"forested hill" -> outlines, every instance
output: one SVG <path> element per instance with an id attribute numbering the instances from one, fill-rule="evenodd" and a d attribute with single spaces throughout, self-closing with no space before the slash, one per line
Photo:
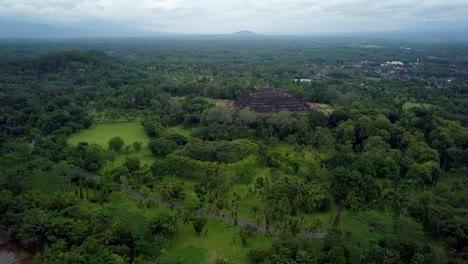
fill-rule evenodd
<path id="1" fill-rule="evenodd" d="M 69 84 L 76 85 L 94 84 L 98 82 L 108 82 L 111 86 L 116 86 L 133 82 L 141 78 L 136 69 L 126 64 L 117 58 L 109 56 L 103 52 L 90 50 L 74 50 L 42 55 L 32 59 L 14 59 L 14 58 L 3 60 L 0 65 L 2 72 L 2 81 L 7 83 L 14 74 L 16 78 L 21 77 L 23 81 L 30 81 L 40 79 L 53 81 L 47 84 L 52 86 L 59 81 Z"/>

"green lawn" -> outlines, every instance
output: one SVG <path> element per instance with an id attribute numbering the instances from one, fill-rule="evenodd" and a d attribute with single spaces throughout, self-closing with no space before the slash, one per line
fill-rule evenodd
<path id="1" fill-rule="evenodd" d="M 97 124 L 93 124 L 89 129 L 85 129 L 78 132 L 70 136 L 69 141 L 68 139 L 69 144 L 75 145 L 80 142 L 85 142 L 98 144 L 107 149 L 108 145 L 108 141 L 112 138 L 118 136 L 122 137 L 126 144 L 131 144 L 134 142 L 142 142 L 145 148 L 150 140 L 140 123 L 136 122 L 128 122 L 126 123 L 117 123 Z"/>
<path id="2" fill-rule="evenodd" d="M 107 165 L 103 170 L 113 168 L 122 164 L 126 157 L 134 156 L 135 155 L 139 157 L 142 165 L 154 163 L 155 158 L 150 151 L 147 146 L 150 140 L 150 139 L 146 134 L 143 128 L 139 122 L 125 122 L 123 123 L 112 123 L 94 124 L 88 129 L 82 130 L 70 136 L 68 140 L 68 144 L 74 145 L 80 142 L 87 142 L 91 144 L 94 143 L 99 145 L 106 149 L 108 148 L 108 143 L 111 138 L 118 136 L 122 137 L 126 145 L 130 145 L 135 142 L 143 142 L 143 147 L 139 153 L 135 153 L 132 149 L 129 153 L 123 153 L 119 154 L 114 162 Z"/>

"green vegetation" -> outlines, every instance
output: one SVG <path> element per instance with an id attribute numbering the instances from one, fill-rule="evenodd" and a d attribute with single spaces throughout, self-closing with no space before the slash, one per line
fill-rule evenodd
<path id="1" fill-rule="evenodd" d="M 333 111 L 333 107 L 331 105 L 322 103 L 315 103 L 324 109 L 329 113 L 332 113 Z"/>
<path id="2" fill-rule="evenodd" d="M 130 40 L 75 42 L 0 42 L 0 102 L 0 223 L 39 263 L 166 263 L 466 263 L 468 230 L 466 198 L 467 194 L 468 135 L 466 43 L 411 43 L 422 47 L 409 53 L 395 43 L 382 42 L 379 49 L 369 49 L 336 39 L 253 40 L 222 40 L 202 41 L 182 38 L 178 40 Z M 245 94 L 272 87 L 283 90 L 286 97 L 298 96 L 321 107 L 304 113 L 280 112 L 261 115 L 247 108 L 230 107 L 227 102 Z M 403 71 L 380 65 L 399 56 L 404 57 Z M 419 65 L 406 63 L 426 56 L 433 56 Z"/>
<path id="3" fill-rule="evenodd" d="M 81 142 L 87 142 L 91 144 L 97 144 L 104 148 L 108 147 L 109 140 L 110 140 L 114 137 L 121 137 L 126 145 L 130 145 L 134 142 L 143 142 L 144 147 L 149 143 L 149 139 L 140 123 L 136 122 L 128 122 L 126 123 L 118 123 L 96 124 L 87 129 L 81 130 L 69 137 L 68 141 L 71 145 L 75 145 Z"/>
<path id="4" fill-rule="evenodd" d="M 405 109 L 408 109 L 417 107 L 420 108 L 428 108 L 428 109 L 436 107 L 434 105 L 426 103 L 407 102 L 403 105 L 404 110 Z"/>

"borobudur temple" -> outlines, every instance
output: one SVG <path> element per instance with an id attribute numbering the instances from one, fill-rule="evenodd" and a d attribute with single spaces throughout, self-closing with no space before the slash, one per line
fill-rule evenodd
<path id="1" fill-rule="evenodd" d="M 248 107 L 259 114 L 267 114 L 276 113 L 282 111 L 298 112 L 303 113 L 308 112 L 310 108 L 306 101 L 300 98 L 286 92 L 272 89 L 250 93 L 239 98 L 235 101 L 235 105 L 239 107 Z"/>

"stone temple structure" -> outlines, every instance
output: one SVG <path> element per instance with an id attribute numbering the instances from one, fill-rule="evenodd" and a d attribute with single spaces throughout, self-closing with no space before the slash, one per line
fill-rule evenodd
<path id="1" fill-rule="evenodd" d="M 293 95 L 283 91 L 272 89 L 250 93 L 238 98 L 235 102 L 235 106 L 242 107 L 248 107 L 259 114 L 269 114 L 278 112 L 283 111 L 298 112 L 303 113 L 308 112 L 310 108 L 306 101 Z"/>

